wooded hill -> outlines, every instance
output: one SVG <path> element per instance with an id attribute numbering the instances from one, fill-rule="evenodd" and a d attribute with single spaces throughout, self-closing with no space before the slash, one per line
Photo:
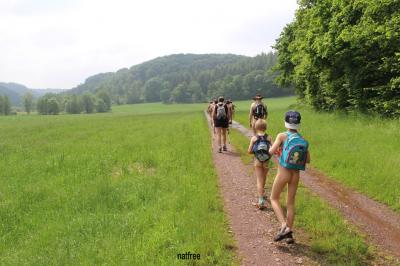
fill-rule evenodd
<path id="1" fill-rule="evenodd" d="M 33 98 L 38 98 L 46 94 L 47 93 L 59 93 L 64 91 L 66 90 L 58 89 L 31 89 L 21 84 L 15 83 L 9 82 L 11 83 L 1 82 L 0 83 L 0 95 L 3 96 L 7 96 L 13 106 L 22 106 L 23 101 L 23 97 L 27 94 L 31 94 Z"/>
<path id="2" fill-rule="evenodd" d="M 317 109 L 328 110 L 356 110 L 364 112 L 378 113 L 385 116 L 400 116 L 400 1 L 388 0 L 326 0 L 322 1 L 312 0 L 301 0 L 294 21 L 286 26 L 280 36 L 276 45 L 279 55 L 276 69 L 280 71 L 279 81 L 281 85 L 292 85 L 296 87 L 297 94 Z"/>
<path id="3" fill-rule="evenodd" d="M 276 64 L 276 53 L 269 53 L 250 57 L 228 54 L 206 54 L 202 55 L 190 54 L 180 54 L 165 56 L 128 68 L 121 69 L 116 72 L 104 73 L 90 77 L 82 84 L 66 93 L 71 94 L 83 94 L 88 92 L 95 93 L 101 91 L 107 92 L 114 103 L 118 104 L 148 102 L 156 102 L 161 101 L 165 103 L 175 102 L 180 103 L 203 102 L 220 95 L 237 100 L 251 98 L 258 91 L 266 97 L 277 97 L 292 94 L 294 89 L 286 88 L 278 88 L 273 81 L 276 75 L 269 71 Z"/>

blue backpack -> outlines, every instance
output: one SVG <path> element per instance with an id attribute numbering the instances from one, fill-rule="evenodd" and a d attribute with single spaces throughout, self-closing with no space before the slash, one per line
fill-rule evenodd
<path id="1" fill-rule="evenodd" d="M 271 146 L 270 142 L 267 139 L 268 135 L 266 134 L 263 136 L 257 136 L 257 141 L 254 143 L 253 148 L 253 152 L 255 156 L 260 162 L 264 162 L 268 161 L 271 157 L 270 153 L 269 155 L 269 150 Z"/>
<path id="2" fill-rule="evenodd" d="M 298 133 L 287 132 L 287 138 L 284 143 L 282 149 L 282 153 L 279 161 L 280 165 L 286 168 L 290 169 L 301 170 L 305 170 L 306 161 L 307 157 L 308 146 L 308 142 Z"/>

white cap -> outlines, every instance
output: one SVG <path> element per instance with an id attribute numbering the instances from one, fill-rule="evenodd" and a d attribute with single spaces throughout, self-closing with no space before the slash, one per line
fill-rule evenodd
<path id="1" fill-rule="evenodd" d="M 287 122 L 285 122 L 285 127 L 289 129 L 298 130 L 300 128 L 300 124 L 291 124 Z"/>

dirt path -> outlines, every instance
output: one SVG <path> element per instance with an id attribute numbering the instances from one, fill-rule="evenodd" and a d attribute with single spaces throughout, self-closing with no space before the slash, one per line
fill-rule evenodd
<path id="1" fill-rule="evenodd" d="M 371 199 L 342 185 L 314 169 L 309 169 L 301 174 L 301 182 L 306 186 L 328 202 L 332 206 L 340 211 L 347 221 L 351 222 L 363 233 L 364 233 L 369 241 L 380 248 L 383 252 L 396 257 L 398 264 L 400 261 L 400 215 L 391 210 L 386 206 Z M 232 126 L 248 137 L 252 137 L 252 132 L 235 121 Z"/>
<path id="2" fill-rule="evenodd" d="M 213 158 L 219 177 L 219 183 L 224 200 L 224 206 L 230 221 L 230 232 L 232 232 L 238 245 L 238 252 L 241 259 L 242 265 L 314 265 L 319 264 L 309 257 L 310 249 L 307 245 L 307 239 L 300 233 L 296 235 L 296 244 L 276 243 L 273 242 L 273 237 L 279 229 L 279 225 L 271 208 L 261 211 L 251 204 L 256 200 L 256 180 L 252 173 L 252 167 L 248 165 L 244 165 L 238 154 L 231 145 L 228 145 L 228 152 L 221 153 L 217 153 L 218 145 L 215 137 L 212 142 L 213 152 Z"/>

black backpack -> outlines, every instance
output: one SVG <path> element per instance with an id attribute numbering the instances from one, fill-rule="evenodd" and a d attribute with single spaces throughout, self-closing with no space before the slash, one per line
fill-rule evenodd
<path id="1" fill-rule="evenodd" d="M 264 118 L 267 112 L 265 107 L 263 103 L 258 103 L 260 104 L 257 104 L 255 108 L 253 110 L 253 116 L 258 119 L 260 118 Z"/>
<path id="2" fill-rule="evenodd" d="M 271 144 L 268 140 L 267 137 L 269 136 L 266 134 L 263 136 L 257 136 L 257 140 L 254 144 L 253 148 L 253 152 L 255 156 L 260 162 L 264 162 L 268 161 L 271 157 L 270 153 L 269 155 L 269 150 L 271 146 Z"/>

